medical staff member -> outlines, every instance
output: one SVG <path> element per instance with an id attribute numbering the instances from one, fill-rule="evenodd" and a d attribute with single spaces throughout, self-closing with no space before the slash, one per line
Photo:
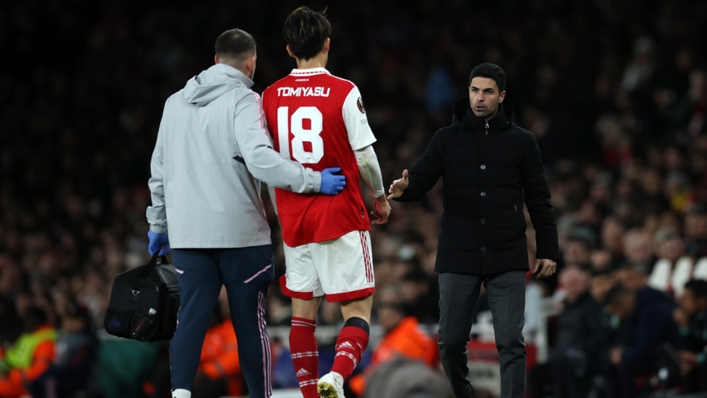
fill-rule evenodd
<path id="1" fill-rule="evenodd" d="M 220 35 L 215 44 L 215 65 L 189 80 L 184 88 L 167 98 L 151 163 L 150 187 L 152 204 L 147 210 L 149 246 L 150 254 L 166 255 L 173 248 L 173 261 L 177 270 L 181 305 L 178 315 L 178 326 L 170 346 L 173 398 L 189 398 L 199 363 L 202 345 L 222 284 L 227 288 L 232 319 L 239 343 L 239 356 L 244 359 L 242 368 L 251 398 L 271 397 L 270 349 L 264 314 L 266 289 L 275 276 L 270 245 L 270 232 L 261 198 L 261 181 L 275 187 L 302 193 L 335 195 L 342 190 L 346 182 L 335 167 L 316 172 L 284 158 L 273 150 L 262 112 L 260 96 L 250 89 L 256 66 L 256 44 L 251 34 L 235 28 Z"/>

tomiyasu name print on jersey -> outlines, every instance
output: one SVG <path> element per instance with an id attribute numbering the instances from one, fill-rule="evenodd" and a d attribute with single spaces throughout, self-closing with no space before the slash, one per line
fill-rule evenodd
<path id="1" fill-rule="evenodd" d="M 298 97 L 329 97 L 331 89 L 323 87 L 279 87 L 277 90 L 277 95 L 281 97 L 289 97 L 293 96 Z"/>

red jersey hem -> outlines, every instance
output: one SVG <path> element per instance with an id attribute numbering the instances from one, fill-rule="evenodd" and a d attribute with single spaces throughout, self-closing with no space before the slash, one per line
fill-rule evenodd
<path id="1" fill-rule="evenodd" d="M 358 228 L 343 232 L 344 233 L 339 232 L 332 234 L 331 237 L 328 235 L 313 237 L 310 241 L 306 240 L 298 241 L 297 240 L 291 243 L 286 239 L 285 234 L 284 227 L 283 230 L 282 238 L 286 245 L 292 248 L 304 245 L 315 243 L 321 243 L 335 240 L 341 238 L 346 235 L 352 232 L 363 231 L 370 232 L 370 225 L 364 229 Z"/>

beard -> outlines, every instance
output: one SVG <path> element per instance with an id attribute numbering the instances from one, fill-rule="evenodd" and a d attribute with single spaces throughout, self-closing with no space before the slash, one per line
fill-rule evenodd
<path id="1" fill-rule="evenodd" d="M 495 115 L 498 109 L 498 104 L 493 108 L 487 105 L 482 108 L 478 109 L 475 103 L 471 108 L 472 111 L 476 117 L 483 118 L 489 118 Z"/>

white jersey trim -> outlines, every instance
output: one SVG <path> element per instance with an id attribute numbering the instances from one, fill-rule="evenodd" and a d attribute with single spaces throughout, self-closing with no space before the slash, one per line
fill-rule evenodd
<path id="1" fill-rule="evenodd" d="M 345 100 L 342 106 L 342 114 L 348 135 L 349 142 L 351 147 L 354 151 L 364 148 L 376 142 L 376 139 L 369 125 L 361 97 L 359 89 L 354 85 Z"/>
<path id="2" fill-rule="evenodd" d="M 331 73 L 326 69 L 322 67 L 318 67 L 316 68 L 302 69 L 298 69 L 296 68 L 292 70 L 290 74 L 296 76 L 305 76 L 323 74 L 327 74 L 331 75 Z"/>

